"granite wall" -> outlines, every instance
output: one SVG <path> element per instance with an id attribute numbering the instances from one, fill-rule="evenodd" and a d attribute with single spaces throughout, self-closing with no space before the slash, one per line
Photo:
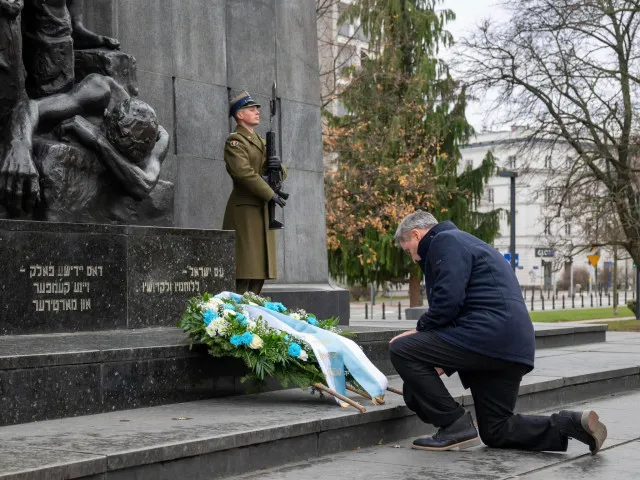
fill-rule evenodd
<path id="1" fill-rule="evenodd" d="M 231 181 L 224 168 L 223 142 L 233 126 L 227 115 L 229 90 L 246 89 L 263 104 L 263 123 L 259 129 L 263 134 L 268 128 L 268 101 L 273 80 L 277 81 L 281 107 L 281 113 L 277 126 L 282 138 L 280 153 L 289 173 L 285 188 L 292 195 L 284 213 L 285 230 L 278 232 L 279 280 L 271 287 L 274 297 L 293 290 L 322 291 L 322 296 L 338 294 L 325 314 L 317 309 L 328 309 L 326 299 L 300 304 L 321 314 L 340 315 L 344 321 L 349 313 L 346 292 L 332 289 L 328 285 L 321 134 L 319 70 L 317 52 L 315 2 L 311 0 L 85 0 L 86 24 L 98 32 L 117 37 L 121 41 L 122 50 L 136 57 L 141 98 L 154 106 L 162 123 L 172 135 L 172 148 L 163 168 L 162 177 L 175 183 L 175 226 L 194 228 L 221 228 L 226 201 L 231 189 Z"/>

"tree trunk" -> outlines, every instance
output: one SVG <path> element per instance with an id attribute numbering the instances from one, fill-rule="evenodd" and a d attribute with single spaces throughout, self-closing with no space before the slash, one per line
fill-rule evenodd
<path id="1" fill-rule="evenodd" d="M 409 280 L 409 297 L 410 307 L 420 306 L 423 304 L 420 289 L 421 275 L 414 272 L 411 272 Z"/>

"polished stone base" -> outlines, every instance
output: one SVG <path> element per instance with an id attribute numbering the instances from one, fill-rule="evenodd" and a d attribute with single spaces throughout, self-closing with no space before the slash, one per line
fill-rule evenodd
<path id="1" fill-rule="evenodd" d="M 332 286 L 328 284 L 266 284 L 262 290 L 261 294 L 270 298 L 275 301 L 281 302 L 289 308 L 301 308 L 323 319 L 334 317 L 339 318 L 340 325 L 349 325 L 349 294 L 347 290 Z"/>
<path id="2" fill-rule="evenodd" d="M 212 358 L 200 344 L 190 348 L 188 339 L 182 331 L 176 328 L 143 329 L 44 335 L 0 336 L 0 425 L 7 425 L 173 403 L 245 394 L 248 386 L 240 382 L 246 372 L 245 364 L 233 358 Z M 393 368 L 388 360 L 388 341 L 401 330 L 368 328 L 358 331 L 355 339 L 372 361 L 384 374 L 393 374 Z M 275 390 L 283 388 L 276 382 L 270 382 L 264 390 Z"/>
<path id="3" fill-rule="evenodd" d="M 235 283 L 234 266 L 234 233 L 226 231 L 144 227 L 0 220 L 0 257 L 4 260 L 0 272 L 0 335 L 9 335 L 139 328 L 155 326 L 175 326 L 183 312 L 188 299 L 200 293 L 233 289 Z"/>

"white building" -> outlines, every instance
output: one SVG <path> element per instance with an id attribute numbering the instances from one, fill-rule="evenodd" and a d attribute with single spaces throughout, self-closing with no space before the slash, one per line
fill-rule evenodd
<path id="1" fill-rule="evenodd" d="M 527 133 L 522 129 L 515 128 L 510 131 L 478 133 L 468 146 L 462 149 L 461 169 L 478 167 L 489 150 L 493 152 L 498 167 L 519 172 L 516 181 L 516 233 L 517 277 L 522 287 L 554 287 L 561 277 L 563 268 L 569 268 L 570 254 L 569 244 L 584 245 L 572 222 L 563 220 L 562 216 L 552 215 L 549 206 L 549 178 L 560 174 L 571 165 L 572 159 L 567 148 L 558 145 L 552 150 L 542 143 L 527 149 L 523 149 Z M 507 213 L 510 209 L 510 178 L 494 176 L 490 178 L 485 188 L 484 196 L 479 206 L 479 211 L 502 209 Z M 493 245 L 503 254 L 509 254 L 510 238 L 509 214 L 505 213 L 501 218 L 499 235 Z M 605 280 L 604 275 L 610 276 L 611 252 L 602 250 L 599 264 L 599 283 Z M 586 267 L 591 275 L 591 282 L 595 284 L 595 270 L 590 266 L 585 252 L 573 256 L 573 267 Z M 632 261 L 619 261 L 619 282 L 625 284 L 625 276 L 633 277 Z M 582 289 L 588 289 L 588 285 L 582 285 Z"/>
<path id="2" fill-rule="evenodd" d="M 361 65 L 363 60 L 369 56 L 369 39 L 364 33 L 357 19 L 354 23 L 340 22 L 341 16 L 352 0 L 317 0 L 317 13 L 318 45 L 321 85 L 323 102 L 329 100 L 335 95 L 340 93 L 352 80 L 348 70 L 352 67 L 357 70 Z M 345 113 L 338 101 L 330 101 L 326 107 L 333 115 L 341 115 Z"/>

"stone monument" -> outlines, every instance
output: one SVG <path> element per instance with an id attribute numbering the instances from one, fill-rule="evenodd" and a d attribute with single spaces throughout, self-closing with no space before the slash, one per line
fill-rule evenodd
<path id="1" fill-rule="evenodd" d="M 232 186 L 223 161 L 224 140 L 233 127 L 227 115 L 229 91 L 246 90 L 263 106 L 269 105 L 272 83 L 277 82 L 280 114 L 275 123 L 281 143 L 277 149 L 288 172 L 286 187 L 291 196 L 284 210 L 285 229 L 278 232 L 278 281 L 264 285 L 263 293 L 290 306 L 296 305 L 322 316 L 338 315 L 344 323 L 349 319 L 348 292 L 329 285 L 326 246 L 324 179 L 322 156 L 321 111 L 315 2 L 311 0 L 141 0 L 135 1 L 85 0 L 85 20 L 88 27 L 103 35 L 117 37 L 125 51 L 137 58 L 140 97 L 155 108 L 160 122 L 171 135 L 171 146 L 159 178 L 175 183 L 173 226 L 188 228 L 221 228 L 225 205 Z M 263 111 L 263 122 L 258 130 L 264 135 L 269 126 L 268 113 Z M 141 28 L 139 18 L 145 18 L 145 26 Z"/>
<path id="2" fill-rule="evenodd" d="M 311 1 L 263 0 L 140 0 L 132 3 L 115 0 L 24 0 L 0 0 L 0 84 L 0 122 L 3 134 L 0 143 L 0 218 L 1 224 L 0 251 L 11 256 L 16 242 L 29 244 L 22 236 L 37 233 L 63 250 L 61 226 L 14 224 L 15 220 L 126 225 L 130 227 L 96 227 L 96 233 L 108 233 L 118 237 L 126 259 L 132 249 L 122 247 L 147 229 L 136 230 L 133 225 L 176 227 L 180 229 L 220 229 L 231 182 L 224 169 L 223 143 L 233 126 L 227 115 L 228 93 L 233 89 L 247 90 L 266 106 L 274 80 L 279 85 L 278 148 L 289 173 L 286 185 L 292 196 L 284 212 L 286 228 L 278 233 L 279 280 L 265 286 L 264 294 L 289 305 L 304 308 L 322 317 L 339 316 L 343 324 L 349 321 L 348 292 L 329 286 L 327 265 L 315 3 Z M 210 263 L 188 261 L 171 275 L 144 278 L 136 288 L 142 292 L 150 283 L 196 281 L 185 276 L 191 267 L 225 272 L 218 284 L 232 285 L 235 269 L 213 254 Z M 78 266 L 63 254 L 48 263 L 15 258 L 15 271 L 7 272 L 2 284 L 40 267 L 57 271 Z M 22 291 L 33 308 L 40 309 L 48 291 L 62 287 L 35 285 L 44 279 L 30 276 Z M 68 227 L 69 235 L 91 235 L 87 227 Z M 30 243 L 36 247 L 42 246 L 41 258 L 47 259 L 47 244 Z M 55 331 L 76 328 L 68 320 Z M 84 270 L 101 266 L 86 260 Z M 229 233 L 221 245 L 228 251 Z M 5 291 L 2 299 L 18 300 Z M 61 308 L 59 303 L 49 303 L 45 308 Z M 3 326 L 5 333 L 17 329 Z"/>
<path id="3" fill-rule="evenodd" d="M 112 37 L 97 34 L 84 25 L 83 4 L 76 0 L 0 0 L 0 205 L 0 253 L 5 263 L 0 275 L 0 334 L 23 334 L 176 325 L 186 299 L 198 293 L 231 289 L 234 281 L 233 234 L 229 232 L 149 227 L 173 225 L 174 204 L 173 183 L 159 177 L 170 147 L 170 136 L 149 104 L 136 97 L 138 93 L 135 57 L 119 51 L 120 43 Z"/>

